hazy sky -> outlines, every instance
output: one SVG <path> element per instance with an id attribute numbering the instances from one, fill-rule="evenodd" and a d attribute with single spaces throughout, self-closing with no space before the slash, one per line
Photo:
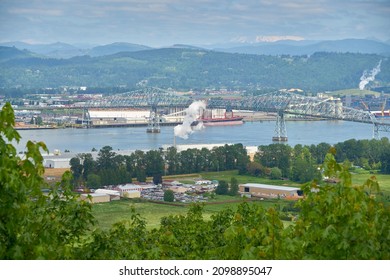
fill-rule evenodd
<path id="1" fill-rule="evenodd" d="M 390 0 L 241 0 L 118 0 L 0 0 L 0 42 L 19 41 L 34 43 L 50 43 L 55 42 L 103 44 L 115 42 L 127 42 L 147 45 L 156 47 L 170 45 L 177 43 L 188 44 L 207 44 L 237 41 L 251 41 L 280 38 L 290 38 L 314 40 L 353 38 L 376 38 L 382 40 L 390 40 Z"/>

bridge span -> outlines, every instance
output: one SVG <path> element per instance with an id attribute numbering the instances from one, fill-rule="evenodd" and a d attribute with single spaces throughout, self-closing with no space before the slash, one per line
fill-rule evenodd
<path id="1" fill-rule="evenodd" d="M 340 99 L 331 97 L 319 98 L 321 97 L 311 97 L 283 91 L 276 91 L 261 95 L 236 99 L 211 98 L 206 100 L 207 108 L 220 108 L 255 111 L 272 112 L 277 113 L 277 117 L 275 133 L 272 140 L 279 141 L 287 141 L 287 133 L 285 123 L 285 114 L 325 119 L 339 120 L 373 124 L 373 137 L 379 138 L 379 131 L 390 132 L 390 121 L 383 118 L 377 118 L 372 112 L 347 107 L 343 105 Z M 179 95 L 172 91 L 155 88 L 142 88 L 142 89 L 106 97 L 100 100 L 90 101 L 86 103 L 85 108 L 118 108 L 123 107 L 146 108 L 150 109 L 149 127 L 148 128 L 149 132 L 159 132 L 158 117 L 158 108 L 175 107 L 187 107 L 196 100 L 188 96 Z"/>

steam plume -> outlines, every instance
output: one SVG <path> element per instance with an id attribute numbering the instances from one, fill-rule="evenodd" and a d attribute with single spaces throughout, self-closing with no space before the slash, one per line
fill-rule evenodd
<path id="1" fill-rule="evenodd" d="M 174 128 L 174 133 L 175 135 L 184 139 L 188 139 L 189 134 L 193 133 L 194 131 L 199 130 L 203 128 L 203 123 L 200 122 L 198 125 L 193 128 L 192 129 L 191 124 L 197 119 L 200 109 L 204 109 L 206 108 L 206 104 L 202 101 L 194 101 L 185 111 L 186 114 L 183 121 L 183 123 L 184 124 L 178 125 Z"/>
<path id="2" fill-rule="evenodd" d="M 361 81 L 359 84 L 359 88 L 360 90 L 364 90 L 365 86 L 370 82 L 374 81 L 375 80 L 375 76 L 382 70 L 380 69 L 382 60 L 380 60 L 377 66 L 374 68 L 369 72 L 366 69 L 363 73 L 360 79 Z"/>

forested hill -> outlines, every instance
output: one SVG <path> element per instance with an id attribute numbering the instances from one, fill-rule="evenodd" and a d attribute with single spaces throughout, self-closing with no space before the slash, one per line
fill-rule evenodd
<path id="1" fill-rule="evenodd" d="M 316 53 L 310 56 L 274 56 L 225 53 L 200 49 L 182 48 L 168 48 L 118 53 L 113 55 L 97 57 L 83 56 L 66 59 L 53 59 L 39 57 L 27 52 L 17 52 L 15 48 L 0 47 L 0 88 L 20 87 L 25 88 L 37 88 L 67 86 L 107 87 L 125 86 L 131 88 L 141 83 L 164 88 L 170 87 L 184 90 L 210 87 L 245 88 L 256 86 L 278 88 L 299 88 L 314 92 L 358 87 L 363 71 L 373 69 L 381 59 L 381 71 L 373 82 L 378 86 L 390 86 L 390 62 L 387 57 L 373 54 L 345 53 Z"/>

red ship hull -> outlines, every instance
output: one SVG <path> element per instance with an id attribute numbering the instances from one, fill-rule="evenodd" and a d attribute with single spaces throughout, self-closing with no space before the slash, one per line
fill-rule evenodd
<path id="1" fill-rule="evenodd" d="M 230 118 L 218 118 L 210 119 L 202 118 L 198 119 L 198 122 L 202 122 L 204 126 L 215 126 L 234 125 L 239 125 L 243 124 L 243 117 L 232 117 Z"/>

